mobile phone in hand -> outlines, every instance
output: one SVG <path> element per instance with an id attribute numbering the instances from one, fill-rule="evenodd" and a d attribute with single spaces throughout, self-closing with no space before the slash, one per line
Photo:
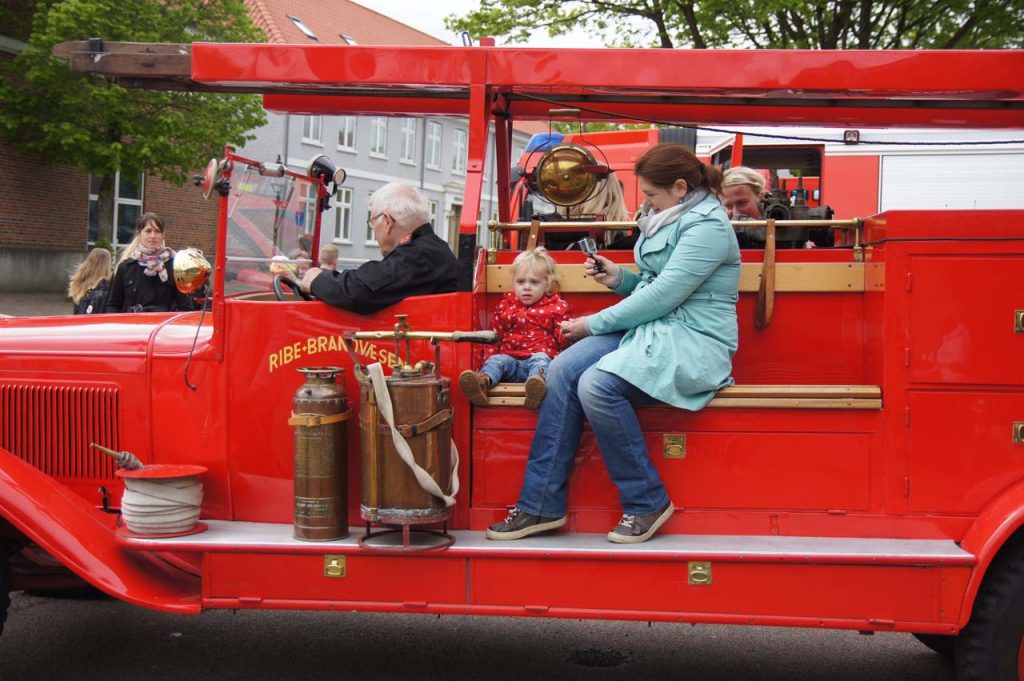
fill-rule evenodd
<path id="1" fill-rule="evenodd" d="M 576 242 L 579 249 L 589 257 L 593 259 L 595 264 L 594 269 L 596 273 L 604 273 L 605 271 L 603 264 L 596 258 L 597 252 L 597 248 L 596 243 L 592 237 L 583 237 Z"/>

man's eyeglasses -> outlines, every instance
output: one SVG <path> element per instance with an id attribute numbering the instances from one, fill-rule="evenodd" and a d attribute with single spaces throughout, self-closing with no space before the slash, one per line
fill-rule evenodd
<path id="1" fill-rule="evenodd" d="M 368 228 L 373 229 L 373 223 L 379 218 L 386 213 L 382 212 L 370 217 L 367 221 Z"/>

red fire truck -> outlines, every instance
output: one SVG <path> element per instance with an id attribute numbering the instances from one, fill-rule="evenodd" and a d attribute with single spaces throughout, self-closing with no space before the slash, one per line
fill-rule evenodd
<path id="1" fill-rule="evenodd" d="M 489 126 L 496 126 L 501 215 L 495 231 L 531 232 L 532 225 L 508 222 L 511 120 L 548 118 L 550 108 L 577 108 L 584 118 L 814 124 L 866 130 L 874 126 L 1024 128 L 1024 52 L 583 50 L 270 45 L 266 44 L 120 45 L 95 41 L 61 47 L 72 68 L 117 77 L 129 85 L 263 93 L 266 109 L 306 114 L 468 115 L 470 132 L 466 190 L 457 253 L 462 269 L 457 293 L 412 298 L 368 317 L 274 294 L 246 270 L 265 272 L 292 247 L 277 228 L 302 197 L 324 196 L 327 173 L 294 174 L 229 154 L 211 164 L 209 187 L 221 207 L 209 311 L 0 320 L 0 556 L 44 552 L 91 585 L 138 606 L 193 615 L 212 608 L 317 609 L 776 625 L 909 632 L 956 661 L 959 679 L 1024 680 L 1024 212 L 1011 210 L 891 211 L 835 223 L 845 247 L 743 252 L 735 381 L 699 413 L 647 406 L 639 411 L 651 456 L 678 510 L 655 539 L 640 545 L 610 545 L 603 536 L 620 514 L 593 435 L 585 431 L 571 482 L 567 529 L 515 542 L 488 542 L 482 531 L 515 504 L 536 419 L 515 385 L 494 388 L 488 406 L 472 407 L 458 390 L 442 391 L 454 415 L 450 425 L 461 486 L 446 483 L 444 542 L 375 544 L 379 471 L 362 469 L 366 455 L 354 417 L 347 427 L 348 538 L 316 542 L 296 540 L 298 438 L 292 399 L 304 380 L 297 368 L 341 365 L 350 406 L 365 423 L 384 404 L 356 376 L 356 363 L 394 365 L 396 374 L 437 363 L 447 376 L 478 365 L 480 346 L 453 342 L 456 332 L 480 332 L 504 290 L 512 250 L 477 245 L 476 226 Z M 89 448 L 92 443 L 133 452 L 146 465 L 202 465 L 201 532 L 166 537 L 125 530 L 117 514 L 123 491 L 113 463 Z M 584 276 L 580 252 L 556 252 L 565 295 L 579 314 L 601 309 L 615 297 Z M 0 595 L 44 580 L 5 570 Z"/>

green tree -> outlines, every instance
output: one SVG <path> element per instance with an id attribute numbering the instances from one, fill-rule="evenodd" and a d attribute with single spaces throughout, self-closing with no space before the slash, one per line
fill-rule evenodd
<path id="1" fill-rule="evenodd" d="M 678 0 L 481 0 L 480 8 L 463 16 L 451 15 L 444 20 L 449 30 L 467 31 L 476 36 L 493 36 L 514 43 L 524 42 L 539 31 L 554 37 L 578 28 L 601 37 L 607 45 L 635 47 L 858 49 L 894 49 L 1011 48 L 1024 46 L 1024 0 L 704 0 L 700 3 Z"/>
<path id="2" fill-rule="evenodd" d="M 249 132 L 266 121 L 257 97 L 189 92 L 161 92 L 121 87 L 107 78 L 73 73 L 66 63 L 52 56 L 53 46 L 60 42 L 93 38 L 115 41 L 187 43 L 200 40 L 261 42 L 266 39 L 251 22 L 242 0 L 66 0 L 20 0 L 21 7 L 31 14 L 31 30 L 25 49 L 14 59 L 0 64 L 0 135 L 20 152 L 74 164 L 99 178 L 99 233 L 110 234 L 115 172 L 152 174 L 181 185 L 194 169 L 202 167 L 210 157 L 221 155 L 224 143 L 241 144 L 254 137 Z"/>

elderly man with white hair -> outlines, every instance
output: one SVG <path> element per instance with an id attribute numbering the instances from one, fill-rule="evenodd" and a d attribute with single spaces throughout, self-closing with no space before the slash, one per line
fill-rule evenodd
<path id="1" fill-rule="evenodd" d="M 326 303 L 360 314 L 370 314 L 400 301 L 409 296 L 452 292 L 456 290 L 458 262 L 446 242 L 436 236 L 430 223 L 428 201 L 417 189 L 401 183 L 391 182 L 378 189 L 370 198 L 370 217 L 368 222 L 383 256 L 381 260 L 366 262 L 357 269 L 332 271 L 313 267 L 305 273 L 300 287 Z"/>

